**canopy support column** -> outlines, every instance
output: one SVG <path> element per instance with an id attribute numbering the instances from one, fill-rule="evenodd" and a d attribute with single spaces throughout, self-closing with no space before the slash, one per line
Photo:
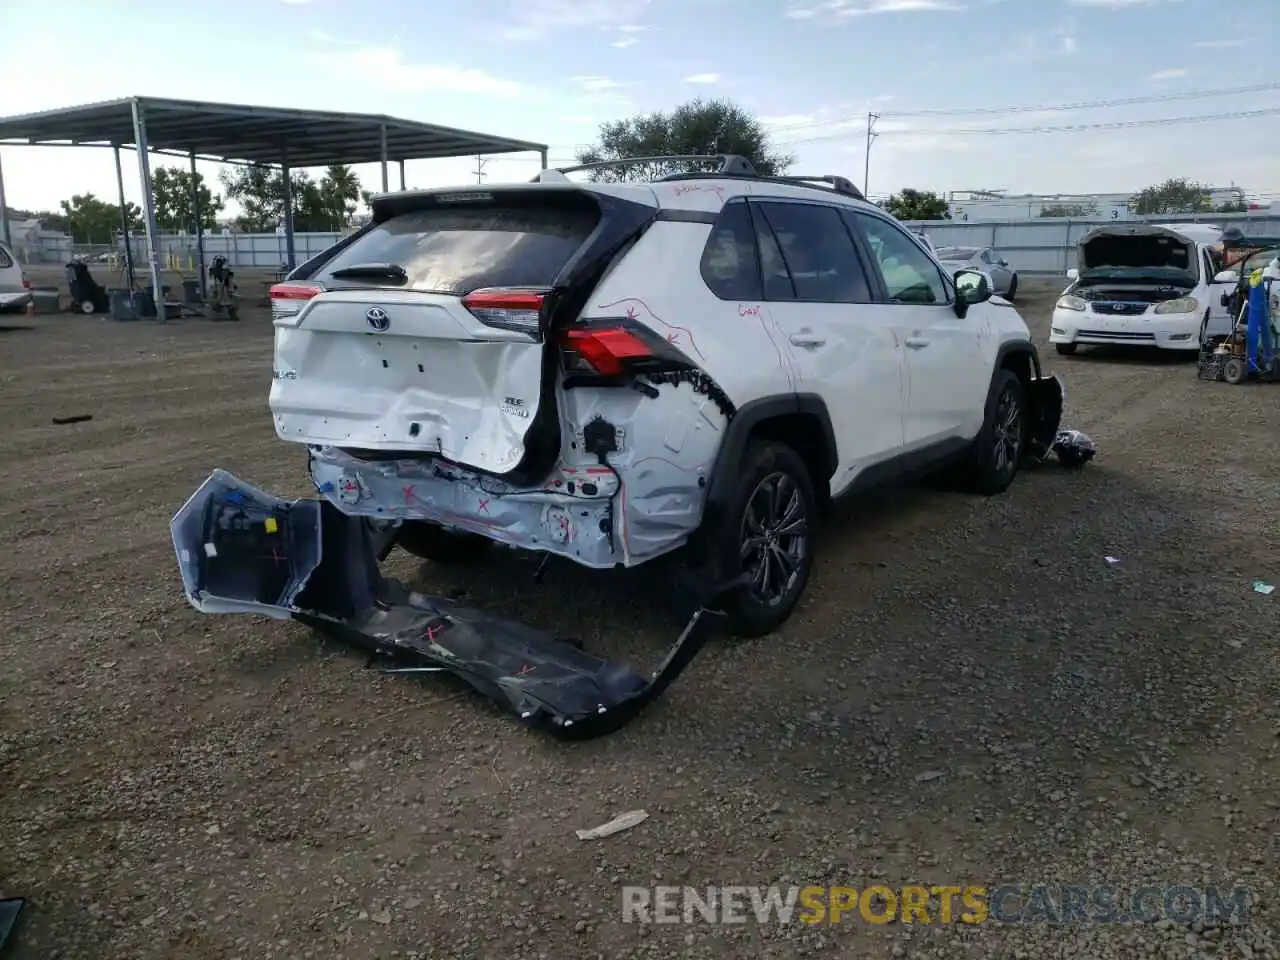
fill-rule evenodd
<path id="1" fill-rule="evenodd" d="M 163 323 L 165 319 L 165 299 L 162 286 L 161 253 L 159 246 L 159 232 L 156 219 L 153 187 L 149 162 L 145 112 L 137 100 L 132 102 L 132 113 L 141 187 L 154 304 L 156 309 L 156 319 Z"/>

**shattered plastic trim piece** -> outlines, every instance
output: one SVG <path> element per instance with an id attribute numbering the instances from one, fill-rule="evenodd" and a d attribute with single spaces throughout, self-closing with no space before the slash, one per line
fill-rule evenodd
<path id="1" fill-rule="evenodd" d="M 415 592 L 381 576 L 377 564 L 388 548 L 387 533 L 366 519 L 346 516 L 326 501 L 285 501 L 244 483 L 225 471 L 215 471 L 172 519 L 171 531 L 189 603 L 205 613 L 249 613 L 299 621 L 408 666 L 447 670 L 528 724 L 549 728 L 565 738 L 586 739 L 619 729 L 665 691 L 706 643 L 716 616 L 705 610 L 695 613 L 653 674 L 645 676 L 622 664 L 585 652 L 575 644 L 508 618 Z"/>

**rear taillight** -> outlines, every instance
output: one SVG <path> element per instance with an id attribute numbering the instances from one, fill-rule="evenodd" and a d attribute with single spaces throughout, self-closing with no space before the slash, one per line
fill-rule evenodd
<path id="1" fill-rule="evenodd" d="M 293 282 L 285 282 L 273 285 L 269 290 L 273 322 L 290 319 L 297 316 L 308 302 L 325 290 L 320 284 Z"/>
<path id="2" fill-rule="evenodd" d="M 546 292 L 526 289 L 502 288 L 485 288 L 473 292 L 461 298 L 463 306 L 486 326 L 520 332 L 538 339 L 541 333 L 543 312 L 546 300 Z"/>
<path id="3" fill-rule="evenodd" d="M 588 372 L 610 377 L 623 375 L 637 364 L 654 358 L 654 351 L 637 335 L 622 327 L 601 326 L 595 327 L 573 328 L 565 331 L 562 338 L 565 363 L 567 372 Z"/>
<path id="4" fill-rule="evenodd" d="M 30 281 L 23 277 L 22 282 L 22 287 L 25 289 L 30 289 Z"/>

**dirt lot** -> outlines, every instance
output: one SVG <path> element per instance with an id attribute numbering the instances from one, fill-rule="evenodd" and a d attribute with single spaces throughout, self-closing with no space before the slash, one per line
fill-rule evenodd
<path id="1" fill-rule="evenodd" d="M 0 895 L 31 898 L 14 958 L 523 957 L 1279 957 L 1280 793 L 1280 596 L 1252 592 L 1251 581 L 1280 582 L 1280 387 L 1199 383 L 1192 363 L 1147 355 L 1046 356 L 1068 385 L 1069 422 L 1096 437 L 1101 456 L 1080 474 L 1049 466 L 1024 474 L 1005 497 L 982 501 L 922 485 L 855 507 L 829 526 L 805 605 L 780 637 L 711 646 L 653 710 L 613 738 L 576 746 L 524 731 L 455 684 L 376 676 L 359 657 L 289 624 L 199 616 L 184 604 L 166 524 L 174 510 L 215 465 L 280 491 L 306 491 L 301 455 L 275 439 L 265 404 L 272 352 L 266 315 L 252 310 L 241 323 L 118 324 L 75 316 L 9 317 L 0 339 L 0 617 Z M 1255 901 L 1242 927 L 913 924 L 643 925 L 620 922 L 623 884 L 902 884 L 1252 887 Z M 497 560 L 467 586 L 473 596 L 637 661 L 653 661 L 673 636 L 638 580 L 553 567 L 539 588 L 526 560 Z M 572 832 L 643 806 L 651 819 L 631 832 L 591 844 Z M 1020 306 L 1043 342 L 1052 293 L 1041 285 Z M 400 576 L 458 587 L 461 575 L 397 558 Z M 81 414 L 93 420 L 59 427 L 50 418 Z"/>

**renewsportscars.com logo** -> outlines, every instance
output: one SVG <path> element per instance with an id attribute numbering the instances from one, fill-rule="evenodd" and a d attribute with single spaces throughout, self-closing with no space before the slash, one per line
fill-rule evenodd
<path id="1" fill-rule="evenodd" d="M 832 924 L 859 920 L 871 924 L 995 923 L 1010 924 L 1151 924 L 1167 919 L 1182 926 L 1200 921 L 1239 925 L 1247 922 L 1251 898 L 1249 888 L 1237 887 L 1224 893 L 1215 887 L 1145 886 L 1126 892 L 1111 886 L 1062 886 L 1009 884 L 993 887 L 975 885 L 903 886 L 895 889 L 881 884 L 860 888 L 841 886 L 731 886 L 698 888 L 672 886 L 622 887 L 623 922 L 669 924 L 685 923 Z"/>

